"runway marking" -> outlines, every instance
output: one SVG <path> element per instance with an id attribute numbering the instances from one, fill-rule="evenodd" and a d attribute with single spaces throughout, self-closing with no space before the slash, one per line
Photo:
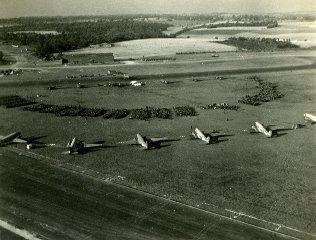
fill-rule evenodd
<path id="1" fill-rule="evenodd" d="M 314 234 L 309 233 L 293 228 L 285 226 L 282 224 L 280 224 L 272 222 L 262 219 L 260 219 L 254 216 L 245 214 L 245 213 L 234 211 L 229 209 L 225 209 L 225 211 L 235 214 L 236 218 L 240 217 L 238 216 L 243 216 L 247 218 L 256 220 L 262 222 L 264 222 L 268 224 L 275 225 L 275 231 L 279 231 L 281 228 L 285 228 L 293 231 L 298 232 L 305 234 L 307 234 L 311 236 L 316 238 L 316 235 Z"/>
<path id="2" fill-rule="evenodd" d="M 99 175 L 94 173 L 93 169 L 83 173 L 74 169 L 71 169 L 64 166 L 56 159 L 48 157 L 32 152 L 26 152 L 18 148 L 9 146 L 11 147 L 6 147 L 6 149 L 19 155 L 24 155 L 24 156 L 33 158 L 41 161 L 45 161 L 52 166 L 57 168 L 61 168 L 66 171 L 76 174 L 85 176 L 94 180 L 100 181 L 122 188 L 141 194 L 168 202 L 164 204 L 159 204 L 153 208 L 160 206 L 164 206 L 170 203 L 187 207 L 204 213 L 209 214 L 235 222 L 256 228 L 261 230 L 266 231 L 293 239 L 299 240 L 303 238 L 303 236 L 298 237 L 290 235 L 288 233 L 278 232 L 282 228 L 294 232 L 306 235 L 310 237 L 316 238 L 316 234 L 306 232 L 280 224 L 272 222 L 239 212 L 228 209 L 223 209 L 224 211 L 236 214 L 237 217 L 232 217 L 222 214 L 211 211 L 206 210 L 174 200 L 170 199 L 157 195 L 119 183 L 105 181 L 102 177 L 95 177 Z M 249 219 L 253 219 L 257 221 L 262 224 L 264 223 L 266 224 L 268 223 L 275 226 L 277 228 L 271 229 L 264 227 L 251 223 L 246 222 L 238 219 L 238 216 L 243 216 Z M 76 167 L 78 166 L 67 164 L 70 167 Z M 144 213 L 141 219 L 145 218 Z M 51 161 L 47 161 L 48 158 Z M 60 163 L 56 164 L 53 163 Z"/>
<path id="3" fill-rule="evenodd" d="M 28 240 L 42 240 L 26 230 L 23 229 L 23 230 L 16 227 L 0 219 L 0 226 L 5 229 L 15 234 Z"/>

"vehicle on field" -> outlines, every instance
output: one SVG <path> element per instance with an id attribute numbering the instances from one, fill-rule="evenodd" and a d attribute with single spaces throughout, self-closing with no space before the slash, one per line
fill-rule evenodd
<path id="1" fill-rule="evenodd" d="M 53 91 L 51 90 L 56 90 L 58 88 L 55 86 L 50 86 L 46 89 Z"/>
<path id="2" fill-rule="evenodd" d="M 131 80 L 130 85 L 138 87 L 139 86 L 141 86 L 146 85 L 142 82 L 138 81 L 132 81 Z"/>

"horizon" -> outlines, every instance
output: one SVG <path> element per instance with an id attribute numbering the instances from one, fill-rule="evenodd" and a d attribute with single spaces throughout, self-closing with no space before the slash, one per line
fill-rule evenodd
<path id="1" fill-rule="evenodd" d="M 223 14 L 255 14 L 259 15 L 276 14 L 311 14 L 316 13 L 316 5 L 314 0 L 302 0 L 298 2 L 297 0 L 279 0 L 277 3 L 272 0 L 226 0 L 224 3 L 213 0 L 197 0 L 193 2 L 189 0 L 146 0 L 105 0 L 107 1 L 97 0 L 88 1 L 82 0 L 57 0 L 53 2 L 48 0 L 34 0 L 26 2 L 22 0 L 0 0 L 0 13 L 1 19 L 17 18 L 24 17 L 56 17 L 79 16 L 96 16 L 131 15 L 162 15 L 166 14 L 185 15 L 192 15 L 196 14 L 200 15 Z"/>

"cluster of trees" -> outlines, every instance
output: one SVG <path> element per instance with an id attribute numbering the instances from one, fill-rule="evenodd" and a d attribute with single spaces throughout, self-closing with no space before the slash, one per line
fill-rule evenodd
<path id="1" fill-rule="evenodd" d="M 300 46 L 291 43 L 290 39 L 285 40 L 281 40 L 274 38 L 256 38 L 236 37 L 230 37 L 230 38 L 224 41 L 218 42 L 225 44 L 234 46 L 242 50 L 255 51 L 272 51 L 276 50 L 293 48 L 297 48 Z"/>
<path id="2" fill-rule="evenodd" d="M 210 105 L 205 105 L 200 107 L 203 109 L 209 109 L 216 110 L 214 109 L 229 110 L 233 110 L 237 111 L 240 107 L 237 105 L 233 105 L 225 103 L 219 103 L 221 104 L 215 103 L 214 103 Z"/>
<path id="3" fill-rule="evenodd" d="M 93 44 L 98 44 L 106 42 L 111 43 L 128 40 L 149 38 L 166 37 L 162 32 L 168 28 L 169 24 L 144 22 L 129 20 L 99 20 L 101 21 L 83 22 L 28 22 L 24 24 L 6 27 L 3 27 L 0 32 L 0 40 L 4 41 L 11 44 L 24 45 L 32 46 L 35 50 L 35 54 L 41 58 L 48 57 L 53 53 L 55 53 L 86 47 Z M 17 31 L 55 31 L 60 34 L 49 34 L 25 33 Z"/>
<path id="4" fill-rule="evenodd" d="M 277 90 L 277 84 L 274 84 L 270 82 L 266 82 L 256 76 L 254 77 L 250 77 L 250 79 L 255 81 L 258 82 L 259 86 L 258 85 L 259 91 L 257 94 L 253 95 L 247 95 L 243 97 L 237 102 L 241 103 L 256 106 L 260 105 L 264 102 L 269 102 L 276 99 L 281 98 L 285 95 L 281 93 Z"/>
<path id="5" fill-rule="evenodd" d="M 55 105 L 42 103 L 38 103 L 32 99 L 29 99 L 22 97 L 14 95 L 10 95 L 6 96 L 0 96 L 0 106 L 4 106 L 8 108 L 15 108 L 24 106 L 21 110 L 43 113 L 51 113 L 59 117 L 65 116 L 72 117 L 80 116 L 83 117 L 101 117 L 101 116 L 105 119 L 120 119 L 129 116 L 130 119 L 147 120 L 156 118 L 165 119 L 172 119 L 174 115 L 175 117 L 187 116 L 196 116 L 197 113 L 194 107 L 188 106 L 181 106 L 172 108 L 157 108 L 148 106 L 144 108 L 130 109 L 116 109 L 94 108 L 89 108 L 81 106 L 67 105 Z"/>
<path id="6" fill-rule="evenodd" d="M 179 107 L 174 107 L 175 115 L 178 116 L 196 116 L 197 114 L 197 113 L 194 107 L 188 106 L 181 106 Z"/>

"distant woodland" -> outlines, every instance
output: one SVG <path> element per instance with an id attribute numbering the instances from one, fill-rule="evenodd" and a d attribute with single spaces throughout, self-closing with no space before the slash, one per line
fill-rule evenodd
<path id="1" fill-rule="evenodd" d="M 236 37 L 232 37 L 224 41 L 218 42 L 225 44 L 234 46 L 241 50 L 254 51 L 273 51 L 277 50 L 294 48 L 298 48 L 300 47 L 292 43 L 289 39 L 287 40 L 281 40 L 274 38 L 256 38 Z"/>
<path id="2" fill-rule="evenodd" d="M 43 58 L 49 59 L 52 54 L 81 48 L 96 44 L 107 43 L 111 43 L 129 40 L 151 38 L 174 37 L 191 29 L 187 26 L 182 30 L 172 35 L 167 36 L 163 33 L 168 27 L 177 23 L 177 21 L 184 21 L 184 24 L 190 23 L 194 26 L 198 25 L 198 27 L 204 26 L 210 28 L 236 26 L 256 26 L 277 27 L 280 20 L 311 21 L 315 20 L 315 16 L 305 15 L 237 15 L 218 14 L 202 15 L 204 14 L 182 15 L 165 14 L 159 15 L 124 15 L 102 16 L 47 17 L 25 17 L 9 19 L 0 19 L 0 41 L 10 44 L 30 46 L 36 56 Z M 229 39 L 227 43 L 241 48 L 261 51 L 265 49 L 296 47 L 296 46 L 288 42 L 283 43 L 278 41 L 234 39 Z M 28 32 L 18 32 L 20 31 L 54 31 L 59 34 L 43 34 Z M 260 43 L 260 47 L 255 47 L 254 43 Z"/>
<path id="3" fill-rule="evenodd" d="M 40 21 L 38 19 L 33 21 L 29 20 L 17 25 L 0 28 L 0 40 L 10 44 L 23 45 L 31 46 L 34 50 L 35 55 L 42 58 L 47 57 L 51 54 L 86 47 L 92 44 L 109 43 L 128 40 L 151 38 L 167 37 L 161 32 L 167 29 L 169 25 L 164 23 L 160 23 L 137 21 L 124 19 L 114 20 L 83 21 L 69 22 L 61 22 Z M 22 33 L 17 31 L 57 31 L 59 34 Z"/>

